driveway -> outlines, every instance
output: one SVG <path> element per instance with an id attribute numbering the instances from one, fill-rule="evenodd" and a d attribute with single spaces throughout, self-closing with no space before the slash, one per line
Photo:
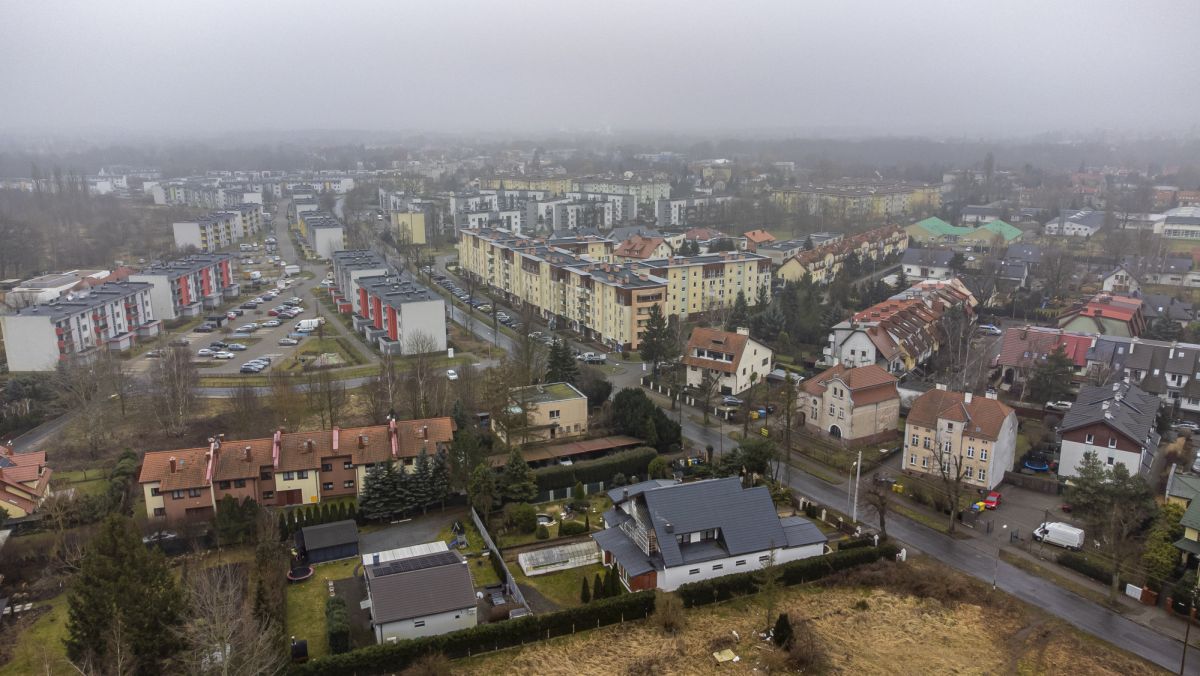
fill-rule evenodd
<path id="1" fill-rule="evenodd" d="M 415 517 L 409 521 L 388 526 L 382 529 L 360 534 L 359 549 L 361 554 L 369 554 L 397 548 L 427 543 L 436 540 L 438 533 L 456 520 L 464 521 L 470 518 L 465 507 L 448 507 L 443 512 L 435 508 L 427 514 Z"/>

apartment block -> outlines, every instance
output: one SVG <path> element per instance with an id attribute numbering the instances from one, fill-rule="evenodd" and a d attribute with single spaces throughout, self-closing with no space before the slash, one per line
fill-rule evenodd
<path id="1" fill-rule="evenodd" d="M 344 224 L 329 213 L 321 211 L 306 211 L 299 214 L 297 222 L 297 229 L 312 250 L 319 258 L 327 260 L 331 259 L 334 253 L 346 249 Z"/>
<path id="2" fill-rule="evenodd" d="M 626 223 L 637 218 L 637 200 L 634 195 L 619 193 L 600 193 L 572 191 L 565 194 L 567 198 L 576 202 L 599 202 L 609 204 L 604 213 L 608 214 L 609 227 Z"/>
<path id="3" fill-rule="evenodd" d="M 279 430 L 268 438 L 228 441 L 221 435 L 211 439 L 206 447 L 146 452 L 139 477 L 149 518 L 175 522 L 212 519 L 218 501 L 230 495 L 239 501 L 249 498 L 266 507 L 318 503 L 327 499 L 359 495 L 369 468 L 382 463 L 394 463 L 411 472 L 421 451 L 431 456 L 449 448 L 455 425 L 450 417 L 416 420 L 390 421 L 388 425 L 288 433 Z"/>
<path id="4" fill-rule="evenodd" d="M 345 250 L 335 252 L 331 259 L 334 285 L 329 291 L 339 311 L 343 313 L 355 312 L 358 292 L 357 279 L 364 277 L 375 277 L 389 274 L 392 270 L 384 259 L 371 250 Z"/>
<path id="5" fill-rule="evenodd" d="M 263 226 L 263 212 L 260 204 L 241 204 L 225 210 L 215 211 L 191 221 L 173 222 L 173 228 L 176 247 L 182 249 L 189 246 L 204 252 L 213 252 L 258 235 Z"/>
<path id="6" fill-rule="evenodd" d="M 385 354 L 398 355 L 437 352 L 447 350 L 446 303 L 440 295 L 409 279 L 398 275 L 385 274 L 381 276 L 360 277 L 355 281 L 357 297 L 352 325 Z"/>
<path id="7" fill-rule="evenodd" d="M 426 213 L 422 211 L 390 211 L 389 220 L 397 242 L 406 242 L 416 245 L 424 245 L 428 242 Z"/>
<path id="8" fill-rule="evenodd" d="M 144 282 L 153 286 L 150 294 L 155 318 L 162 320 L 199 316 L 205 309 L 215 309 L 226 299 L 236 298 L 241 289 L 234 279 L 232 264 L 234 255 L 226 253 L 191 254 L 172 261 L 153 264 L 129 276 L 130 282 Z"/>
<path id="9" fill-rule="evenodd" d="M 732 196 L 702 196 L 696 197 L 667 199 L 667 198 L 657 200 L 655 206 L 655 215 L 657 227 L 674 226 L 686 226 L 693 223 L 706 222 L 719 217 L 724 214 L 724 206 L 732 200 Z"/>
<path id="10" fill-rule="evenodd" d="M 160 326 L 152 299 L 152 284 L 133 281 L 107 283 L 57 299 L 49 303 L 25 307 L 13 314 L 1 316 L 8 366 L 11 371 L 52 371 L 61 362 L 73 357 L 92 354 L 99 350 L 126 350 L 139 338 L 158 336 Z"/>
<path id="11" fill-rule="evenodd" d="M 1015 459 L 1017 424 L 1015 411 L 991 395 L 984 397 L 947 390 L 943 384 L 914 399 L 906 420 L 903 467 L 905 471 L 940 476 L 960 477 L 966 486 L 987 491 L 992 489 L 1003 480 L 1005 471 L 1012 470 Z"/>
<path id="12" fill-rule="evenodd" d="M 815 245 L 813 249 L 798 252 L 783 261 L 777 272 L 778 276 L 787 281 L 798 282 L 807 276 L 813 283 L 822 285 L 832 283 L 841 272 L 847 259 L 853 254 L 860 261 L 879 261 L 891 256 L 903 254 L 908 248 L 909 236 L 904 229 L 894 226 L 885 226 L 852 236 L 838 236 L 830 238 L 812 237 Z"/>
<path id="13" fill-rule="evenodd" d="M 937 210 L 941 204 L 940 186 L 933 185 L 883 181 L 841 181 L 831 184 L 779 189 L 771 192 L 771 199 L 778 206 L 791 213 L 804 212 L 845 221 L 882 220 L 904 216 L 914 213 Z"/>

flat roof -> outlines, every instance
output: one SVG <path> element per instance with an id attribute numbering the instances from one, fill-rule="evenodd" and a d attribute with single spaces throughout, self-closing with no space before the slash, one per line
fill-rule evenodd
<path id="1" fill-rule="evenodd" d="M 510 396 L 515 400 L 520 395 L 522 401 L 526 403 L 541 403 L 582 398 L 587 398 L 578 390 L 568 382 L 553 383 L 534 385 L 510 390 Z"/>

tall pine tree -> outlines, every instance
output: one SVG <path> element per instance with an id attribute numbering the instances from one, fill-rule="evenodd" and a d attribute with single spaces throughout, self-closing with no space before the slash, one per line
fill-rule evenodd
<path id="1" fill-rule="evenodd" d="M 512 502 L 533 502 L 538 495 L 537 485 L 534 473 L 517 448 L 513 448 L 501 475 L 499 483 L 500 492 L 503 499 Z"/>
<path id="2" fill-rule="evenodd" d="M 735 299 L 733 307 L 726 321 L 725 330 L 730 332 L 734 331 L 738 328 L 744 327 L 748 328 L 750 316 L 748 305 L 744 292 L 739 290 Z"/>
<path id="3" fill-rule="evenodd" d="M 444 450 L 439 450 L 433 459 L 430 476 L 430 502 L 437 502 L 444 509 L 446 499 L 450 496 L 450 478 L 447 454 Z"/>
<path id="4" fill-rule="evenodd" d="M 420 508 L 423 512 L 427 510 L 428 504 L 433 501 L 432 490 L 432 468 L 430 458 L 423 447 L 416 460 L 413 472 L 410 476 L 411 481 L 409 482 L 412 508 Z"/>
<path id="5" fill-rule="evenodd" d="M 580 376 L 577 362 L 572 355 L 569 347 L 563 340 L 556 340 L 550 347 L 547 367 L 546 382 L 550 383 L 559 382 L 567 382 L 574 385 Z"/>
<path id="6" fill-rule="evenodd" d="M 368 468 L 359 498 L 359 508 L 364 518 L 368 520 L 381 520 L 390 518 L 391 514 L 388 496 L 392 489 L 392 475 L 394 471 L 390 463 Z"/>

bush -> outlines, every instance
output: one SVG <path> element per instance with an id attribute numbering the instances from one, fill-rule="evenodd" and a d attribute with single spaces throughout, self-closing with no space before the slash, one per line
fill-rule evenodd
<path id="1" fill-rule="evenodd" d="M 660 591 L 656 593 L 655 610 L 649 619 L 665 633 L 673 635 L 679 632 L 683 627 L 686 619 L 683 606 L 679 598 L 672 594 Z"/>
<path id="2" fill-rule="evenodd" d="M 549 538 L 549 531 L 545 525 L 538 525 L 536 529 L 536 533 L 535 535 L 536 539 L 543 540 Z"/>
<path id="3" fill-rule="evenodd" d="M 588 532 L 588 527 L 581 522 L 577 521 L 564 521 L 560 523 L 559 532 L 559 536 L 566 536 L 582 534 Z"/>
<path id="4" fill-rule="evenodd" d="M 1059 564 L 1074 570 L 1106 585 L 1111 584 L 1112 577 L 1109 569 L 1101 563 L 1088 559 L 1086 555 L 1068 551 L 1058 555 L 1057 560 Z"/>
<path id="5" fill-rule="evenodd" d="M 522 533 L 532 533 L 538 528 L 536 509 L 531 505 L 527 503 L 518 503 L 514 504 L 510 503 L 505 508 L 506 521 L 512 526 Z"/>
<path id="6" fill-rule="evenodd" d="M 441 653 L 452 659 L 564 635 L 587 628 L 605 626 L 628 620 L 646 618 L 655 608 L 655 595 L 651 592 L 640 592 L 609 599 L 594 600 L 588 605 L 548 614 L 529 616 L 501 622 L 485 624 L 447 634 L 399 641 L 395 643 L 370 646 L 342 654 L 331 655 L 293 666 L 291 672 L 295 676 L 339 676 L 345 674 L 363 675 L 400 672 L 430 654 Z"/>
<path id="7" fill-rule="evenodd" d="M 780 580 L 784 585 L 794 585 L 813 581 L 839 571 L 874 562 L 882 558 L 893 558 L 897 548 L 890 544 L 877 547 L 865 547 L 779 564 Z M 682 585 L 677 592 L 687 608 L 705 605 L 757 592 L 760 575 L 756 570 Z"/>
<path id="8" fill-rule="evenodd" d="M 793 631 L 791 626 L 789 617 L 787 613 L 780 613 L 773 630 L 772 637 L 773 642 L 779 647 L 788 648 L 793 638 Z"/>
<path id="9" fill-rule="evenodd" d="M 570 466 L 558 465 L 539 469 L 533 472 L 540 492 L 571 487 L 580 482 L 585 483 L 608 482 L 615 473 L 644 475 L 649 463 L 658 455 L 654 448 L 640 447 L 593 460 L 577 462 Z"/>
<path id="10" fill-rule="evenodd" d="M 628 482 L 625 474 L 618 472 L 611 477 L 611 485 L 617 487 L 625 486 Z"/>
<path id="11" fill-rule="evenodd" d="M 331 652 L 335 654 L 347 653 L 350 649 L 350 628 L 348 614 L 345 601 L 340 597 L 332 597 L 327 599 L 325 612 L 326 616 L 327 634 L 328 645 Z"/>
<path id="12" fill-rule="evenodd" d="M 840 541 L 838 544 L 838 551 L 845 551 L 865 547 L 869 547 L 873 545 L 873 539 L 865 538 L 860 538 L 858 539 L 853 539 Z"/>

